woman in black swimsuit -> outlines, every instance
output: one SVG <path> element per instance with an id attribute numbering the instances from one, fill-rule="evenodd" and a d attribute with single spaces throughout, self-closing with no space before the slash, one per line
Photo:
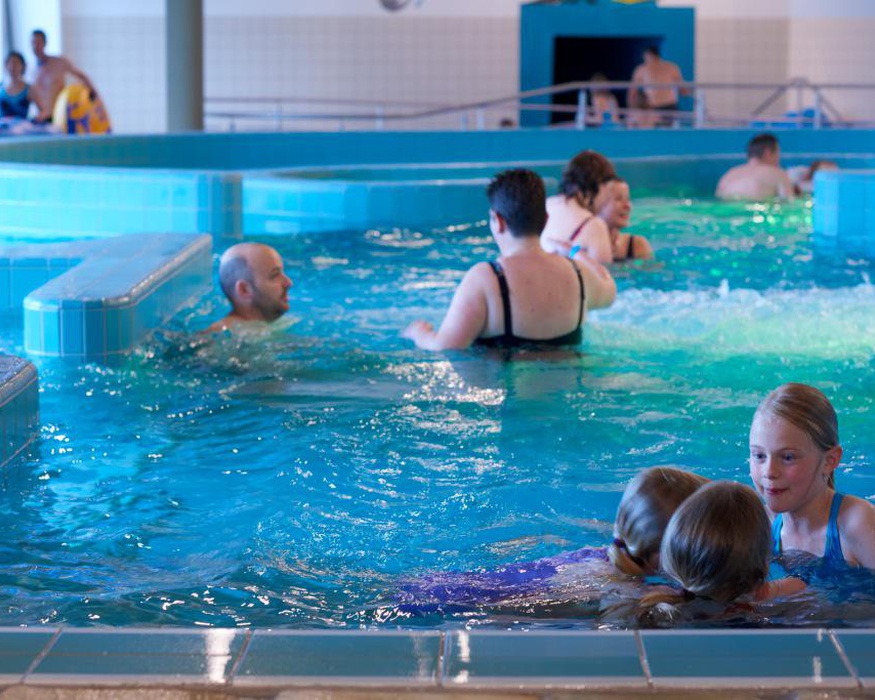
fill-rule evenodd
<path id="1" fill-rule="evenodd" d="M 625 181 L 619 178 L 615 178 L 605 185 L 604 191 L 600 199 L 600 207 L 597 215 L 607 224 L 609 230 L 614 262 L 619 262 L 635 259 L 652 259 L 654 254 L 649 242 L 644 236 L 625 233 L 621 230 L 629 225 L 631 211 L 632 207 L 629 186 Z"/>
<path id="2" fill-rule="evenodd" d="M 435 350 L 467 348 L 474 342 L 505 347 L 579 344 L 586 309 L 608 306 L 617 295 L 614 280 L 603 266 L 588 259 L 578 262 L 548 253 L 541 248 L 539 239 L 546 217 L 543 180 L 533 171 L 520 169 L 499 173 L 486 189 L 490 203 L 489 226 L 501 254 L 494 263 L 478 263 L 468 271 L 458 287 L 445 318 L 437 331 L 426 321 L 414 321 L 403 332 L 404 337 L 411 339 L 421 348 Z"/>

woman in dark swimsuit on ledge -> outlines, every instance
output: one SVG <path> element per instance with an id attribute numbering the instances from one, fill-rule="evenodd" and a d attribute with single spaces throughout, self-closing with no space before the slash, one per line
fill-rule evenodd
<path id="1" fill-rule="evenodd" d="M 618 177 L 605 185 L 599 199 L 598 217 L 608 225 L 613 256 L 613 262 L 621 262 L 634 259 L 652 259 L 654 254 L 649 242 L 644 236 L 625 233 L 621 230 L 629 225 L 632 206 L 628 183 Z"/>
<path id="2" fill-rule="evenodd" d="M 580 343 L 580 332 L 586 309 L 606 307 L 612 303 L 616 295 L 615 281 L 603 266 L 581 255 L 579 260 L 572 260 L 548 253 L 540 247 L 539 235 L 546 220 L 544 185 L 540 177 L 532 171 L 519 169 L 499 173 L 486 189 L 490 204 L 489 227 L 502 255 L 493 263 L 478 263 L 467 272 L 457 288 L 449 309 L 438 331 L 427 321 L 414 321 L 403 331 L 403 336 L 412 340 L 422 349 L 435 350 L 467 348 L 475 342 L 506 347 L 567 345 Z"/>
<path id="3" fill-rule="evenodd" d="M 548 221 L 541 237 L 541 245 L 546 251 L 568 255 L 573 247 L 578 247 L 596 261 L 605 264 L 613 261 L 608 228 L 602 220 L 596 216 L 596 200 L 603 185 L 616 177 L 615 169 L 608 159 L 595 151 L 587 150 L 576 155 L 565 168 L 559 186 L 559 194 L 547 198 Z"/>

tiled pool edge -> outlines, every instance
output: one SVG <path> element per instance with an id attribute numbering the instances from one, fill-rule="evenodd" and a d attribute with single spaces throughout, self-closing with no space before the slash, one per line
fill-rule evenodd
<path id="1" fill-rule="evenodd" d="M 0 469 L 24 452 L 36 438 L 39 432 L 38 374 L 34 365 L 25 359 L 8 355 L 0 355 Z"/>
<path id="2" fill-rule="evenodd" d="M 441 630 L 281 631 L 238 629 L 61 628 L 0 628 L 0 687 L 74 689 L 160 689 L 224 691 L 231 695 L 269 696 L 283 691 L 388 692 L 445 692 L 476 695 L 511 691 L 532 694 L 595 691 L 630 694 L 690 691 L 788 691 L 875 694 L 875 631 L 835 629 L 786 630 L 502 631 L 480 630 Z"/>

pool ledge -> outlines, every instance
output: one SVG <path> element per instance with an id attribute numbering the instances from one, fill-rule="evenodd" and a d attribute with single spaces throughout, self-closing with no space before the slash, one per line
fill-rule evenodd
<path id="1" fill-rule="evenodd" d="M 720 693 L 731 691 L 736 696 L 793 693 L 835 697 L 875 694 L 875 630 L 820 629 L 661 631 L 530 631 L 442 630 L 283 631 L 235 629 L 35 628 L 0 628 L 0 686 L 3 697 L 91 698 L 103 688 L 111 697 L 138 697 L 159 691 L 165 697 L 371 697 L 423 694 L 482 697 L 507 693 L 535 697 L 607 692 L 613 697 L 697 692 Z"/>
<path id="2" fill-rule="evenodd" d="M 33 364 L 23 358 L 7 355 L 0 355 L 0 470 L 25 451 L 37 437 L 40 425 L 38 395 L 38 380 L 37 371 Z"/>
<path id="3" fill-rule="evenodd" d="M 0 251 L 0 275 L 7 275 L 10 291 L 6 306 L 13 310 L 22 303 L 24 310 L 24 345 L 27 353 L 39 356 L 67 357 L 88 361 L 104 361 L 132 350 L 148 334 L 210 288 L 212 277 L 212 238 L 206 235 L 164 233 L 124 236 L 96 241 L 9 247 Z"/>

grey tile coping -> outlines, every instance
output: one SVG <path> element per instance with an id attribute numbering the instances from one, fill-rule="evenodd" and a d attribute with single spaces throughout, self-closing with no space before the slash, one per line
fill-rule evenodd
<path id="1" fill-rule="evenodd" d="M 662 630 L 624 631 L 520 630 L 337 630 L 282 631 L 237 629 L 105 628 L 0 628 L 0 684 L 65 687 L 231 687 L 240 692 L 260 693 L 283 688 L 340 688 L 433 689 L 484 691 L 490 689 L 616 689 L 629 692 L 765 688 L 816 691 L 875 688 L 875 630 Z"/>
<path id="2" fill-rule="evenodd" d="M 39 656 L 50 644 L 57 633 L 57 629 L 19 629 L 7 630 L 0 630 L 0 684 L 13 684 L 21 682 L 28 670 Z"/>
<path id="3" fill-rule="evenodd" d="M 832 633 L 840 650 L 844 653 L 852 669 L 859 679 L 863 687 L 869 689 L 875 689 L 875 630 L 843 630 L 836 630 Z"/>
<path id="4" fill-rule="evenodd" d="M 92 685 L 194 684 L 204 685 L 225 683 L 233 666 L 250 634 L 247 630 L 223 629 L 191 630 L 127 630 L 89 629 L 65 629 L 24 680 L 27 684 Z"/>
<path id="5" fill-rule="evenodd" d="M 255 632 L 233 680 L 233 686 L 302 685 L 437 686 L 441 639 L 440 632 L 374 631 Z"/>
<path id="6" fill-rule="evenodd" d="M 618 686 L 647 686 L 634 632 L 544 632 L 536 631 L 507 633 L 486 631 L 472 632 L 459 631 L 449 635 L 447 641 L 445 681 L 448 685 L 486 686 L 558 686 L 571 685 Z"/>
<path id="7" fill-rule="evenodd" d="M 855 687 L 859 684 L 840 654 L 827 630 L 810 630 L 658 631 L 642 631 L 640 635 L 654 686 L 735 687 L 768 686 L 818 688 L 829 687 Z"/>

